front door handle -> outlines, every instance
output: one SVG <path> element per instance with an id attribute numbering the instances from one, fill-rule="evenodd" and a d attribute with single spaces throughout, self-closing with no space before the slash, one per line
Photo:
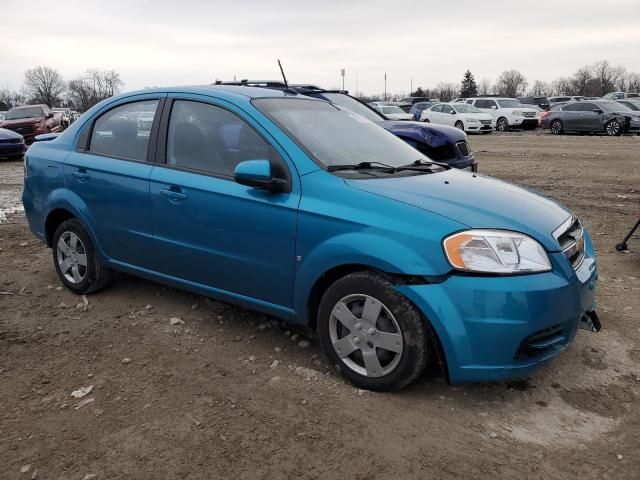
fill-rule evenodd
<path id="1" fill-rule="evenodd" d="M 162 189 L 164 190 L 160 190 L 160 194 L 163 196 L 167 197 L 170 202 L 175 203 L 181 202 L 187 198 L 187 195 L 178 191 L 169 189 Z"/>
<path id="2" fill-rule="evenodd" d="M 73 176 L 77 178 L 80 182 L 84 182 L 90 179 L 91 177 L 90 175 L 85 172 L 81 171 L 75 171 L 74 173 L 73 171 Z"/>

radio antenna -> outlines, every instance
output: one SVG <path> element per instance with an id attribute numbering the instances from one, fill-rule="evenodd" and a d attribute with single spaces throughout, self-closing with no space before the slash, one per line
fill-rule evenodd
<path id="1" fill-rule="evenodd" d="M 280 61 L 278 58 L 278 64 L 283 78 L 284 82 L 286 88 L 289 89 L 288 83 Z"/>

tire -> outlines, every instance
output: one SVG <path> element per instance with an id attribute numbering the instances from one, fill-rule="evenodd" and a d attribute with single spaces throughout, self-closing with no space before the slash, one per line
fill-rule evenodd
<path id="1" fill-rule="evenodd" d="M 507 119 L 503 117 L 501 117 L 497 120 L 496 125 L 496 130 L 504 132 L 509 130 L 509 125 Z"/>
<path id="2" fill-rule="evenodd" d="M 617 136 L 621 135 L 622 131 L 622 126 L 618 120 L 614 119 L 608 122 L 605 126 L 605 131 L 606 135 L 611 136 Z"/>
<path id="3" fill-rule="evenodd" d="M 552 134 L 559 135 L 563 133 L 563 126 L 561 121 L 562 120 L 556 119 L 551 122 L 550 127 L 549 127 Z"/>
<path id="4" fill-rule="evenodd" d="M 94 292 L 106 287 L 111 280 L 112 272 L 103 265 L 96 253 L 90 238 L 80 223 L 75 219 L 70 219 L 63 222 L 55 231 L 52 244 L 54 266 L 61 281 L 67 288 L 77 294 L 85 294 Z"/>
<path id="5" fill-rule="evenodd" d="M 426 119 L 422 122 L 426 123 L 430 123 L 430 120 L 428 119 Z"/>
<path id="6" fill-rule="evenodd" d="M 455 127 L 462 131 L 464 131 L 464 125 L 462 121 L 458 121 L 455 123 Z"/>
<path id="7" fill-rule="evenodd" d="M 429 362 L 435 358 L 434 351 L 429 340 L 429 324 L 417 308 L 394 288 L 392 282 L 379 275 L 367 270 L 350 274 L 338 280 L 328 288 L 321 301 L 318 313 L 318 333 L 323 350 L 332 364 L 338 367 L 346 378 L 356 387 L 379 391 L 398 390 L 408 385 L 422 373 Z"/>

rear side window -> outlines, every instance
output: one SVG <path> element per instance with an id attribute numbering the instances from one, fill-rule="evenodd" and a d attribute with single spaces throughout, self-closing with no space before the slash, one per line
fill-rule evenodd
<path id="1" fill-rule="evenodd" d="M 237 164 L 246 160 L 266 159 L 273 161 L 278 157 L 274 149 L 240 117 L 220 107 L 198 102 L 178 100 L 173 103 L 170 119 L 167 140 L 167 165 L 214 174 L 232 177 Z"/>
<path id="2" fill-rule="evenodd" d="M 577 103 L 571 103 L 562 107 L 562 111 L 580 111 L 581 109 L 581 105 L 583 104 Z"/>
<path id="3" fill-rule="evenodd" d="M 442 109 L 443 113 L 447 113 L 450 114 L 454 111 L 452 107 L 448 105 L 446 105 L 442 107 Z"/>
<path id="4" fill-rule="evenodd" d="M 149 100 L 125 104 L 110 110 L 97 119 L 94 125 L 90 141 L 89 152 L 93 154 L 146 162 L 149 139 L 159 100 Z"/>
<path id="5" fill-rule="evenodd" d="M 437 105 L 432 108 L 432 111 L 437 112 L 442 112 L 443 106 L 441 105 Z"/>

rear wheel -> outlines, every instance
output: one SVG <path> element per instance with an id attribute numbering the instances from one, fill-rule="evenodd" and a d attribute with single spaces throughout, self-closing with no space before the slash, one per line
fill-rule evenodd
<path id="1" fill-rule="evenodd" d="M 496 125 L 496 130 L 501 131 L 507 131 L 509 129 L 509 125 L 507 119 L 503 117 L 502 117 L 497 120 Z"/>
<path id="2" fill-rule="evenodd" d="M 387 279 L 372 272 L 363 271 L 348 275 L 335 282 L 327 291 L 321 301 L 318 314 L 318 332 L 323 350 L 331 362 L 338 367 L 351 383 L 360 388 L 383 391 L 400 389 L 415 380 L 422 372 L 433 355 L 427 332 L 428 324 L 417 308 L 395 289 Z"/>
<path id="3" fill-rule="evenodd" d="M 53 257 L 55 269 L 60 279 L 66 287 L 75 293 L 80 294 L 90 293 L 105 287 L 111 279 L 111 271 L 104 266 L 96 254 L 90 238 L 80 223 L 75 219 L 70 219 L 63 222 L 57 229 L 53 237 Z"/>
<path id="4" fill-rule="evenodd" d="M 621 134 L 622 132 L 622 127 L 619 121 L 614 119 L 610 121 L 605 125 L 605 131 L 608 136 L 617 136 Z"/>
<path id="5" fill-rule="evenodd" d="M 550 129 L 551 133 L 558 135 L 562 134 L 563 132 L 563 126 L 561 121 L 557 119 L 552 121 L 550 125 Z"/>
<path id="6" fill-rule="evenodd" d="M 454 126 L 460 130 L 464 131 L 464 125 L 462 121 L 457 121 Z"/>

